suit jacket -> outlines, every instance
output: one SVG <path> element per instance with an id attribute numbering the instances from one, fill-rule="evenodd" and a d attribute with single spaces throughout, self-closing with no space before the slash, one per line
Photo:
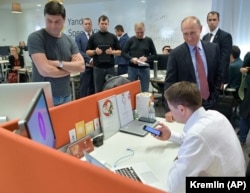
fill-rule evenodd
<path id="1" fill-rule="evenodd" d="M 245 118 L 249 117 L 250 111 L 250 88 L 248 88 L 245 92 L 243 101 L 240 104 L 239 109 L 239 113 L 241 117 Z"/>
<path id="2" fill-rule="evenodd" d="M 164 88 L 166 89 L 174 83 L 182 81 L 187 81 L 197 83 L 195 72 L 190 52 L 187 44 L 184 43 L 174 49 L 173 49 L 169 55 L 167 66 L 167 71 L 165 80 L 165 84 Z M 219 46 L 216 44 L 201 41 L 206 57 L 208 74 L 207 78 L 209 87 L 210 95 L 208 99 L 203 101 L 203 106 L 207 109 L 212 108 L 215 104 L 220 91 L 220 89 L 222 78 L 222 70 L 220 64 Z M 166 111 L 169 111 L 167 104 L 166 106 Z"/>
<path id="3" fill-rule="evenodd" d="M 217 34 L 216 32 L 215 36 L 213 40 L 213 43 L 217 43 L 219 45 L 220 51 L 221 64 L 223 67 L 223 83 L 227 83 L 229 79 L 228 69 L 230 61 L 230 56 L 232 48 L 232 38 L 231 34 L 220 29 L 218 29 Z M 202 40 L 207 41 L 209 40 L 209 33 L 202 38 Z"/>
<path id="4" fill-rule="evenodd" d="M 236 58 L 229 66 L 229 81 L 227 87 L 230 88 L 235 88 L 237 92 L 239 88 L 240 87 L 242 74 L 240 71 L 241 66 L 242 68 L 243 62 L 240 58 Z"/>
<path id="5" fill-rule="evenodd" d="M 115 56 L 115 64 L 128 65 L 129 63 L 129 61 L 123 57 L 121 56 Z M 126 42 L 129 38 L 128 34 L 126 32 L 124 35 L 120 37 L 119 42 L 121 48 L 122 50 Z"/>
<path id="6" fill-rule="evenodd" d="M 88 38 L 85 32 L 83 32 L 81 33 L 75 37 L 75 41 L 77 44 L 79 50 L 82 55 L 83 56 L 86 63 L 90 63 L 91 57 L 86 54 L 86 49 L 88 41 Z"/>

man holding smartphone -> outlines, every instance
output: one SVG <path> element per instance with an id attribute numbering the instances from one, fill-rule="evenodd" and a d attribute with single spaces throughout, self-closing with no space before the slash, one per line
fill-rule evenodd
<path id="1" fill-rule="evenodd" d="M 183 134 L 178 134 L 173 132 L 165 125 L 161 123 L 158 124 L 157 129 L 163 133 L 159 136 L 154 136 L 161 141 L 170 140 L 180 144 L 180 146 L 177 157 L 169 171 L 167 184 L 169 186 L 167 191 L 172 193 L 181 192 L 185 192 L 186 184 L 186 176 L 194 177 L 203 176 L 245 176 L 245 160 L 241 146 L 234 130 L 227 118 L 217 111 L 213 110 L 205 110 L 202 106 L 202 100 L 200 92 L 196 84 L 184 81 L 171 85 L 165 92 L 165 97 L 173 117 L 177 122 L 185 124 Z"/>

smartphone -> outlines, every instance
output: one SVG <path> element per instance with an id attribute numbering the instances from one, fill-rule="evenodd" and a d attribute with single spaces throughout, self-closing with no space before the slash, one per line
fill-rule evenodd
<path id="1" fill-rule="evenodd" d="M 146 125 L 143 127 L 143 131 L 144 130 L 156 136 L 161 136 L 162 132 L 161 134 L 161 131 L 158 130 L 153 128 Z"/>
<path id="2" fill-rule="evenodd" d="M 153 123 L 157 120 L 156 119 L 145 117 L 141 117 L 137 120 L 144 122 Z"/>

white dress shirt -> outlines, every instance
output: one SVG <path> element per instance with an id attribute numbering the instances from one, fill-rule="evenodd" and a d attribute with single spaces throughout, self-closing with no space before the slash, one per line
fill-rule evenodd
<path id="1" fill-rule="evenodd" d="M 211 110 L 206 111 L 202 106 L 199 109 L 195 111 L 185 124 L 184 131 L 182 134 L 172 133 L 171 140 L 181 144 L 178 155 L 171 168 L 168 175 L 168 192 L 173 193 L 178 193 L 185 192 L 185 176 L 245 176 L 245 161 L 242 149 L 234 130 L 227 118 L 218 112 Z"/>

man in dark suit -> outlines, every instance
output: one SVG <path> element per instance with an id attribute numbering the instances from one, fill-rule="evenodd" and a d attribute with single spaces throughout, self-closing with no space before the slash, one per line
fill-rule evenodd
<path id="1" fill-rule="evenodd" d="M 212 11 L 208 13 L 207 18 L 207 22 L 210 32 L 211 33 L 207 33 L 202 39 L 202 40 L 207 41 L 214 43 L 216 43 L 219 45 L 220 51 L 221 64 L 223 69 L 222 74 L 223 72 L 223 82 L 224 84 L 228 83 L 229 77 L 228 68 L 229 68 L 231 49 L 232 51 L 232 37 L 229 33 L 222 30 L 218 27 L 219 23 L 220 17 L 219 13 L 215 11 Z"/>
<path id="2" fill-rule="evenodd" d="M 216 100 L 219 94 L 220 87 L 222 80 L 222 75 L 220 61 L 219 49 L 218 45 L 207 42 L 200 41 L 200 36 L 202 29 L 202 27 L 199 19 L 193 16 L 188 17 L 184 18 L 181 24 L 181 29 L 185 42 L 171 51 L 169 55 L 167 67 L 167 72 L 165 80 L 165 90 L 169 88 L 173 83 L 183 81 L 187 81 L 192 82 L 197 84 L 201 91 L 201 85 L 204 85 L 200 82 L 206 82 L 207 87 L 207 97 L 203 97 L 202 105 L 207 109 L 213 108 L 216 103 Z M 196 52 L 195 48 L 198 49 L 202 62 L 203 70 L 205 78 L 201 81 L 198 72 L 197 60 L 196 56 Z M 165 117 L 167 121 L 173 121 L 173 117 L 166 103 L 166 112 Z"/>
<path id="3" fill-rule="evenodd" d="M 84 73 L 83 71 L 80 75 L 80 97 L 84 97 L 95 93 L 94 83 L 93 78 L 93 59 L 85 53 L 89 37 L 93 34 L 92 27 L 92 22 L 90 18 L 84 18 L 83 20 L 83 24 L 84 32 L 80 34 L 75 37 L 75 40 L 78 46 L 80 52 L 84 58 L 84 59 L 86 63 L 86 68 Z"/>
<path id="4" fill-rule="evenodd" d="M 128 60 L 121 56 L 115 56 L 115 64 L 119 65 L 118 66 L 118 75 L 127 74 L 128 72 L 128 66 L 129 62 Z M 116 25 L 115 28 L 115 33 L 119 41 L 119 43 L 122 50 L 125 44 L 129 38 L 128 34 L 124 32 L 124 29 L 122 25 Z"/>

